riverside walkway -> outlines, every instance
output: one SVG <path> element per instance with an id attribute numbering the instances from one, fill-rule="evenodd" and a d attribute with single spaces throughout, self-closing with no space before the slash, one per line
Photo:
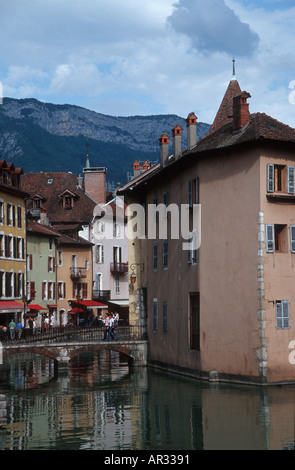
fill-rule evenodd
<path id="1" fill-rule="evenodd" d="M 23 330 L 20 338 L 11 339 L 9 334 L 7 333 L 0 338 L 0 365 L 7 356 L 25 352 L 44 355 L 53 359 L 61 366 L 69 364 L 70 360 L 83 352 L 99 350 L 111 350 L 119 352 L 127 356 L 130 365 L 137 366 L 143 366 L 147 364 L 147 342 L 144 331 L 142 327 L 134 326 L 121 326 L 116 329 L 117 340 L 104 341 L 104 329 L 99 327 L 84 328 L 66 327 L 57 327 L 42 331 L 38 330 L 34 331 L 27 329 Z"/>

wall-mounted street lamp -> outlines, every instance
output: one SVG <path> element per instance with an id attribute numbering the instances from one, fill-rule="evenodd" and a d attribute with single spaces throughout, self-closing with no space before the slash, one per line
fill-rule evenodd
<path id="1" fill-rule="evenodd" d="M 141 270 L 142 273 L 144 270 L 144 263 L 134 263 L 130 265 L 130 270 L 131 268 L 132 272 L 130 276 L 130 281 L 133 285 L 136 281 L 135 267 L 139 267 Z"/>

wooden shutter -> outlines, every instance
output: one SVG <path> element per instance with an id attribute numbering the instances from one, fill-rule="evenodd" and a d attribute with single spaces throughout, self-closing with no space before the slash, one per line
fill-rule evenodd
<path id="1" fill-rule="evenodd" d="M 274 252 L 274 225 L 272 224 L 267 224 L 266 227 L 266 251 L 269 252 Z"/>
<path id="2" fill-rule="evenodd" d="M 290 194 L 294 194 L 294 166 L 288 166 L 288 193 Z"/>
<path id="3" fill-rule="evenodd" d="M 45 299 L 45 284 L 47 283 L 43 282 L 42 283 L 42 299 Z"/>
<path id="4" fill-rule="evenodd" d="M 272 164 L 268 164 L 267 167 L 267 192 L 274 192 L 274 165 Z"/>

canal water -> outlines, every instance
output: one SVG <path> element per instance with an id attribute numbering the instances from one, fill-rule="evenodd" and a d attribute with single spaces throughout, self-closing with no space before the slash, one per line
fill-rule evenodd
<path id="1" fill-rule="evenodd" d="M 125 357 L 110 351 L 86 353 L 71 361 L 69 368 L 56 374 L 53 361 L 42 356 L 25 354 L 13 355 L 0 366 L 0 395 L 6 411 L 0 422 L 0 450 L 100 450 L 106 451 L 131 450 L 160 451 L 229 450 L 286 450 L 295 448 L 295 386 L 284 386 L 260 387 L 203 382 L 149 368 L 136 368 L 129 370 Z"/>

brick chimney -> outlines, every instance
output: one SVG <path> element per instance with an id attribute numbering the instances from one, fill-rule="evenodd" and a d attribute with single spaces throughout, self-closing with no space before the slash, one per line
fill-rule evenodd
<path id="1" fill-rule="evenodd" d="M 149 160 L 145 160 L 145 161 L 142 165 L 142 171 L 146 171 L 150 169 L 151 168 L 151 164 L 147 161 Z"/>
<path id="2" fill-rule="evenodd" d="M 135 160 L 133 164 L 133 177 L 135 177 L 139 175 L 140 173 L 140 163 L 137 161 L 139 160 Z"/>
<path id="3" fill-rule="evenodd" d="M 88 167 L 83 169 L 84 183 L 84 189 L 87 194 L 99 204 L 105 204 L 106 200 L 106 167 Z"/>
<path id="4" fill-rule="evenodd" d="M 181 156 L 182 150 L 182 127 L 178 124 L 176 124 L 172 130 L 173 142 L 173 155 L 175 159 L 179 158 Z"/>
<path id="5" fill-rule="evenodd" d="M 167 165 L 168 164 L 169 148 L 169 138 L 167 134 L 166 133 L 162 133 L 159 139 L 160 149 L 160 166 L 163 167 Z"/>
<path id="6" fill-rule="evenodd" d="M 187 128 L 187 149 L 189 150 L 193 148 L 197 143 L 197 117 L 196 117 L 194 112 L 193 112 L 188 115 L 188 116 L 186 120 Z"/>
<path id="7" fill-rule="evenodd" d="M 251 97 L 251 95 L 247 92 L 245 91 L 238 95 L 233 98 L 233 130 L 238 130 L 245 126 L 250 120 L 249 103 L 247 103 L 247 99 Z"/>

